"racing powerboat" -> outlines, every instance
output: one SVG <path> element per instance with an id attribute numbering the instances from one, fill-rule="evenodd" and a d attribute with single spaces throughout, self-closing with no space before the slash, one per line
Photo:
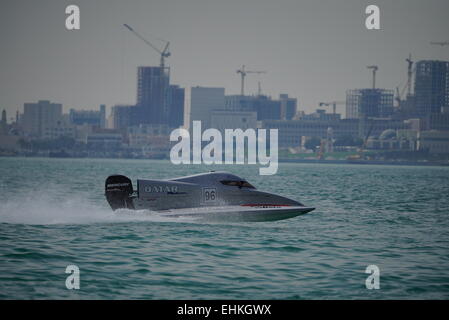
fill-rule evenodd
<path id="1" fill-rule="evenodd" d="M 316 208 L 305 206 L 300 202 L 281 196 L 266 192 L 259 191 L 247 181 L 235 175 L 225 172 L 209 172 L 166 180 L 154 180 L 138 179 L 135 190 L 131 181 L 128 177 L 121 175 L 110 175 L 105 182 L 105 197 L 113 210 L 122 209 L 149 210 L 157 212 L 167 216 L 197 216 L 215 218 L 219 217 L 233 220 L 258 221 L 278 220 L 291 218 L 311 211 Z"/>

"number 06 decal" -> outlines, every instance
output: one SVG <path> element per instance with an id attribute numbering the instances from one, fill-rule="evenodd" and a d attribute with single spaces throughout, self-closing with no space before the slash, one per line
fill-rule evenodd
<path id="1" fill-rule="evenodd" d="M 216 201 L 217 197 L 216 188 L 203 188 L 203 203 L 213 203 Z"/>

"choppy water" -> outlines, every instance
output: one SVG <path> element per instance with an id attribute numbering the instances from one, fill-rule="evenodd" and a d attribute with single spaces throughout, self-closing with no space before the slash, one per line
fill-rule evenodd
<path id="1" fill-rule="evenodd" d="M 163 161 L 123 160 L 0 158 L 0 299 L 313 299 L 408 299 L 449 299 L 449 168 L 343 165 L 282 164 L 276 176 L 258 176 L 258 166 L 175 166 Z M 283 221 L 250 223 L 212 222 L 183 218 L 171 218 L 132 212 L 112 213 L 103 196 L 104 178 L 113 172 L 128 175 L 134 182 L 136 178 L 167 178 L 206 171 L 224 169 L 246 178 L 260 189 L 294 198 L 317 209 L 310 214 Z M 81 272 L 81 290 L 70 291 L 65 288 L 65 267 L 71 264 L 77 265 Z M 378 265 L 380 273 L 380 290 L 366 290 L 364 269 L 371 264 Z"/>

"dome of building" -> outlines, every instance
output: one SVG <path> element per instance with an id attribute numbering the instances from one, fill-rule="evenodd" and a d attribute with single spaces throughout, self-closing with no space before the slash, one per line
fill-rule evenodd
<path id="1" fill-rule="evenodd" d="M 380 140 L 388 140 L 396 138 L 396 131 L 392 129 L 386 129 L 388 130 L 384 130 L 379 137 Z"/>

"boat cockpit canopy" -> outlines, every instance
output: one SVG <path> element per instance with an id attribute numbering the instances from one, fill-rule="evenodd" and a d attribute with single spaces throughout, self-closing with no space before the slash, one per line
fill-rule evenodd
<path id="1" fill-rule="evenodd" d="M 240 188 L 245 187 L 245 188 L 256 189 L 255 187 L 248 182 L 244 180 L 222 180 L 220 181 L 223 185 L 232 186 L 236 186 Z"/>

